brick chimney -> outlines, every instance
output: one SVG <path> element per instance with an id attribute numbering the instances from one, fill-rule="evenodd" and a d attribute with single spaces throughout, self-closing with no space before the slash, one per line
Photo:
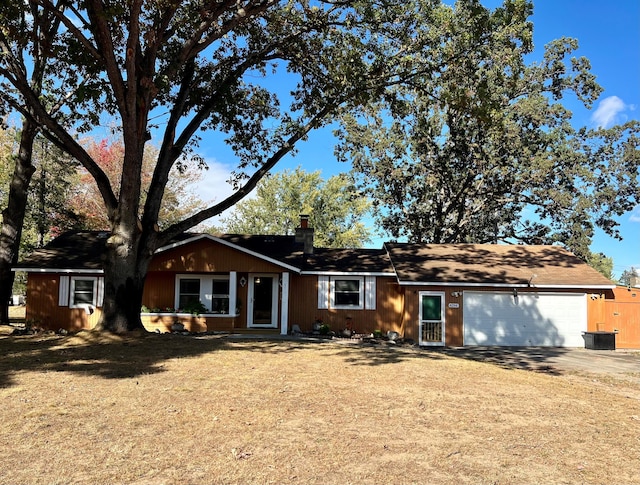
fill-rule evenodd
<path id="1" fill-rule="evenodd" d="M 309 227 L 309 216 L 304 214 L 300 216 L 300 227 L 296 228 L 295 235 L 295 243 L 303 243 L 303 252 L 305 255 L 309 255 L 313 254 L 314 233 L 314 229 Z"/>

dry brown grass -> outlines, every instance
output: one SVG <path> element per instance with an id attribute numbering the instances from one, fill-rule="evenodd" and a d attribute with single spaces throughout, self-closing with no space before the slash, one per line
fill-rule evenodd
<path id="1" fill-rule="evenodd" d="M 427 483 L 456 484 L 563 483 L 640 483 L 640 389 L 631 381 L 604 380 L 588 375 L 554 375 L 511 369 L 414 348 L 283 341 L 240 341 L 217 337 L 145 336 L 129 337 L 99 336 L 88 332 L 66 337 L 0 337 L 0 442 L 3 452 L 0 482 L 8 484 L 208 484 L 212 483 L 339 484 Z"/>

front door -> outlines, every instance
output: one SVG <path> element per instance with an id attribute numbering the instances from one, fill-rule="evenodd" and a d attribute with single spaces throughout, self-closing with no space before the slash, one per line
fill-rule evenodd
<path id="1" fill-rule="evenodd" d="M 445 294 L 441 292 L 419 292 L 420 305 L 419 328 L 419 345 L 430 346 L 445 345 L 445 313 L 444 306 Z"/>
<path id="2" fill-rule="evenodd" d="M 278 312 L 278 275 L 270 274 L 252 274 L 249 276 L 248 303 L 248 320 L 247 325 L 251 328 L 277 328 L 278 324 L 277 320 Z"/>

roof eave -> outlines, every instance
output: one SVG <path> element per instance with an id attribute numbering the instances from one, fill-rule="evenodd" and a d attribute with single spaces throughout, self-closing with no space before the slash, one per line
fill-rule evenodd
<path id="1" fill-rule="evenodd" d="M 399 286 L 435 286 L 458 287 L 484 287 L 507 288 L 551 289 L 598 289 L 602 290 L 616 288 L 614 284 L 607 285 L 599 284 L 565 285 L 561 284 L 553 285 L 540 285 L 542 284 L 531 285 L 527 283 L 502 283 L 480 282 L 441 282 L 419 281 L 406 281 L 398 280 Z"/>
<path id="2" fill-rule="evenodd" d="M 75 268 L 42 268 L 20 267 L 11 268 L 13 272 L 22 272 L 45 273 L 65 273 L 88 274 L 103 274 L 105 270 L 101 269 Z"/>
<path id="3" fill-rule="evenodd" d="M 394 277 L 397 275 L 391 272 L 371 271 L 361 271 L 357 270 L 349 271 L 326 271 L 314 270 L 312 271 L 302 271 L 300 275 L 315 275 L 322 276 L 320 275 L 335 276 L 365 276 L 388 277 Z"/>

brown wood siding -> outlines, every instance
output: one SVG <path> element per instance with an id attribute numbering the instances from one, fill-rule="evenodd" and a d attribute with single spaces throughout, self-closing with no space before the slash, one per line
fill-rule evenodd
<path id="1" fill-rule="evenodd" d="M 405 302 L 406 308 L 405 313 L 404 332 L 405 338 L 418 342 L 419 308 L 419 291 L 445 292 L 445 346 L 462 346 L 464 334 L 463 321 L 464 317 L 463 308 L 463 291 L 484 292 L 491 293 L 512 291 L 508 288 L 483 287 L 433 286 L 406 286 L 405 291 Z M 590 293 L 584 289 L 549 289 L 544 292 L 557 293 Z M 523 294 L 542 291 L 537 289 L 518 288 L 518 292 Z M 595 307 L 587 295 L 587 313 L 592 312 Z M 449 303 L 458 304 L 459 308 L 449 308 Z M 460 296 L 455 297 L 452 293 L 460 293 Z"/>
<path id="2" fill-rule="evenodd" d="M 390 330 L 402 333 L 402 318 L 403 296 L 401 291 L 394 278 L 388 277 L 378 277 L 376 283 L 376 310 L 361 309 L 318 309 L 318 275 L 292 275 L 290 285 L 289 326 L 298 325 L 303 332 L 312 331 L 313 323 L 318 319 L 329 325 L 331 330 L 338 332 L 347 327 L 347 318 L 351 318 L 352 329 L 358 333 L 371 333 L 375 330 L 379 330 L 385 333 Z"/>
<path id="3" fill-rule="evenodd" d="M 280 266 L 210 240 L 205 239 L 171 249 L 158 254 L 153 259 L 149 267 L 149 271 L 169 271 L 177 273 L 191 272 L 210 273 L 235 271 L 240 272 L 280 272 L 284 269 Z"/>
<path id="4" fill-rule="evenodd" d="M 236 325 L 236 318 L 230 317 L 215 317 L 189 316 L 165 314 L 155 314 L 153 315 L 142 315 L 141 319 L 144 326 L 147 331 L 154 332 L 158 331 L 162 333 L 171 332 L 171 327 L 173 323 L 177 322 L 181 323 L 185 326 L 185 330 L 193 333 L 212 332 L 232 332 L 238 329 Z"/>
<path id="5" fill-rule="evenodd" d="M 73 331 L 93 328 L 99 321 L 101 314 L 101 308 L 96 308 L 90 315 L 84 309 L 71 308 L 58 305 L 59 281 L 61 275 L 48 273 L 29 273 L 27 283 L 27 293 L 26 320 L 31 324 L 42 328 L 55 330 L 62 329 Z"/>
<path id="6" fill-rule="evenodd" d="M 465 289 L 460 287 L 407 286 L 403 289 L 405 289 L 405 301 L 406 308 L 405 312 L 404 333 L 406 339 L 409 339 L 417 343 L 419 339 L 418 331 L 419 327 L 420 310 L 419 293 L 423 291 L 428 292 L 443 292 L 445 297 L 445 346 L 463 346 L 463 330 L 462 293 Z M 449 303 L 458 304 L 459 308 L 449 308 Z M 451 295 L 458 292 L 461 294 L 458 297 Z M 482 287 L 477 289 L 482 292 Z"/>
<path id="7" fill-rule="evenodd" d="M 248 280 L 249 273 L 237 273 L 237 306 L 239 310 L 239 315 L 235 317 L 180 317 L 168 315 L 143 315 L 143 325 L 150 331 L 160 330 L 161 332 L 168 331 L 174 321 L 179 321 L 184 324 L 187 330 L 194 332 L 208 332 L 241 330 L 247 328 L 247 306 L 248 284 L 241 286 L 240 279 Z M 145 284 L 145 290 L 143 294 L 143 305 L 152 310 L 161 309 L 173 309 L 175 305 L 175 283 L 176 273 L 161 271 L 155 271 L 148 274 Z M 211 273 L 193 273 L 197 274 L 213 274 Z"/>
<path id="8" fill-rule="evenodd" d="M 601 331 L 616 332 L 616 347 L 623 349 L 640 349 L 640 288 L 628 288 L 624 286 L 619 286 L 610 291 L 604 292 L 595 299 L 588 297 L 588 312 L 589 318 L 588 331 Z"/>
<path id="9" fill-rule="evenodd" d="M 175 305 L 175 274 L 164 271 L 150 271 L 147 275 L 142 300 L 142 304 L 151 309 L 156 309 L 173 308 Z"/>

